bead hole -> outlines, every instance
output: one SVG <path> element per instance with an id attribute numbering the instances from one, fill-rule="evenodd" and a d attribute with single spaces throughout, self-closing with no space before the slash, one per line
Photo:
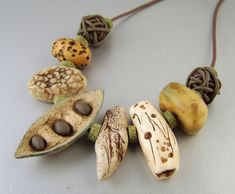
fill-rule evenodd
<path id="1" fill-rule="evenodd" d="M 169 177 L 173 175 L 175 171 L 175 169 L 171 169 L 173 170 L 169 170 L 163 171 L 164 172 L 157 174 L 156 172 L 156 174 L 158 178 Z"/>

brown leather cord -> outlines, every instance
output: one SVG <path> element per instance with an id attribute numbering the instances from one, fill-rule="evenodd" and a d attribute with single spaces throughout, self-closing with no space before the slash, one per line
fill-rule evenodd
<path id="1" fill-rule="evenodd" d="M 117 20 L 128 15 L 136 13 L 149 7 L 163 0 L 153 0 L 149 2 L 135 8 L 126 12 L 116 16 L 111 19 L 113 21 Z"/>
<path id="2" fill-rule="evenodd" d="M 210 104 L 218 94 L 220 94 L 221 83 L 217 76 L 217 74 L 214 68 L 216 63 L 217 48 L 216 47 L 216 28 L 218 12 L 220 7 L 224 0 L 219 0 L 214 11 L 213 20 L 212 32 L 213 44 L 213 49 L 211 66 L 209 67 L 199 67 L 193 70 L 188 77 L 186 83 L 187 87 L 196 91 L 200 94 L 206 104 Z"/>
<path id="3" fill-rule="evenodd" d="M 80 28 L 77 34 L 83 36 L 88 42 L 91 47 L 96 47 L 100 45 L 105 39 L 111 30 L 112 26 L 112 21 L 115 21 L 119 19 L 128 15 L 136 13 L 149 7 L 163 0 L 153 0 L 149 2 L 142 5 L 131 10 L 114 17 L 111 19 L 105 18 L 99 15 L 90 15 L 83 17 L 80 26 Z"/>
<path id="4" fill-rule="evenodd" d="M 213 33 L 213 51 L 212 58 L 211 67 L 215 67 L 216 62 L 217 50 L 217 45 L 216 34 L 217 18 L 218 12 L 220 7 L 224 0 L 219 0 L 219 2 L 218 2 L 214 12 L 213 21 L 213 31 L 212 29 Z"/>

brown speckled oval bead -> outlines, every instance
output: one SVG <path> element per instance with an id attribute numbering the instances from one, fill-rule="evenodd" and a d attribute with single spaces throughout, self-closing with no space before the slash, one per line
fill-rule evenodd
<path id="1" fill-rule="evenodd" d="M 52 48 L 52 55 L 60 61 L 62 61 L 66 60 L 70 61 L 76 65 L 76 67 L 81 69 L 86 67 L 89 63 L 91 59 L 91 52 L 89 48 L 83 44 L 76 40 L 68 38 L 60 38 L 53 43 Z"/>

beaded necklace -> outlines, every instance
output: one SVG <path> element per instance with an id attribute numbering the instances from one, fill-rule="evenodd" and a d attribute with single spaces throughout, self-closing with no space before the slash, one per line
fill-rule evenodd
<path id="1" fill-rule="evenodd" d="M 213 101 L 216 95 L 220 93 L 221 83 L 217 76 L 215 68 L 217 48 L 216 41 L 216 28 L 218 11 L 221 5 L 224 0 L 218 0 L 213 17 L 213 52 L 211 66 L 199 67 L 193 70 L 188 77 L 185 86 L 179 83 L 173 82 L 165 86 L 160 93 L 159 100 L 161 113 L 148 101 L 141 101 L 130 107 L 129 112 L 133 125 L 128 126 L 128 117 L 123 107 L 115 106 L 106 111 L 102 125 L 94 121 L 103 104 L 104 94 L 102 90 L 86 92 L 87 80 L 80 70 L 86 67 L 89 63 L 91 59 L 91 52 L 89 47 L 96 47 L 101 45 L 113 27 L 113 22 L 123 17 L 136 13 L 161 1 L 162 0 L 153 0 L 127 12 L 121 14 L 110 19 L 99 15 L 91 15 L 83 17 L 77 35 L 77 39 L 65 38 L 60 38 L 53 43 L 52 50 L 52 54 L 60 61 L 59 66 L 54 66 L 40 71 L 34 74 L 28 83 L 28 89 L 30 94 L 37 99 L 46 102 L 54 102 L 53 106 L 30 126 L 17 149 L 15 155 L 16 158 L 30 157 L 55 153 L 63 150 L 83 135 L 87 134 L 88 139 L 95 142 L 95 146 L 97 169 L 97 175 L 99 179 L 105 179 L 112 175 L 118 167 L 125 156 L 128 148 L 128 143 L 135 143 L 139 142 L 147 163 L 153 175 L 159 179 L 167 179 L 176 173 L 179 168 L 180 158 L 178 145 L 172 129 L 178 126 L 188 135 L 194 135 L 201 129 L 206 121 L 208 114 L 207 105 Z"/>

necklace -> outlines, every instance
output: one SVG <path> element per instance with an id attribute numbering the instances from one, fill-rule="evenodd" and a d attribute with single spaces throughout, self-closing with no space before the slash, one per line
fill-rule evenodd
<path id="1" fill-rule="evenodd" d="M 124 108 L 119 106 L 115 106 L 106 111 L 102 125 L 94 122 L 97 115 L 102 106 L 104 98 L 104 94 L 102 90 L 98 90 L 86 93 L 87 80 L 80 70 L 86 67 L 89 63 L 91 59 L 91 52 L 88 46 L 97 47 L 102 43 L 110 32 L 114 21 L 131 14 L 135 13 L 161 1 L 159 0 L 154 0 L 110 19 L 99 15 L 91 15 L 83 17 L 78 34 L 77 39 L 63 38 L 59 39 L 53 43 L 52 49 L 52 53 L 60 62 L 59 66 L 50 67 L 34 74 L 28 83 L 29 93 L 37 99 L 43 101 L 56 103 L 48 111 L 32 124 L 24 136 L 15 154 L 15 158 L 20 158 L 50 154 L 61 151 L 70 145 L 81 136 L 87 133 L 87 137 L 95 143 L 95 149 L 97 160 L 97 175 L 99 179 L 105 179 L 112 175 L 118 167 L 125 156 L 127 151 L 128 143 L 139 143 L 146 159 L 146 161 L 152 173 L 156 178 L 163 179 L 169 178 L 178 171 L 180 159 L 178 145 L 172 129 L 179 125 L 187 135 L 194 135 L 201 129 L 206 121 L 208 114 L 207 105 L 213 101 L 216 95 L 220 93 L 221 83 L 217 76 L 215 68 L 217 47 L 216 42 L 216 28 L 218 12 L 223 0 L 219 0 L 214 11 L 213 22 L 213 52 L 211 65 L 207 67 L 200 67 L 193 70 L 188 77 L 185 86 L 179 83 L 173 82 L 164 87 L 159 96 L 159 102 L 162 113 L 157 110 L 149 101 L 141 101 L 130 107 L 129 114 L 134 125 L 128 126 L 128 120 Z"/>

